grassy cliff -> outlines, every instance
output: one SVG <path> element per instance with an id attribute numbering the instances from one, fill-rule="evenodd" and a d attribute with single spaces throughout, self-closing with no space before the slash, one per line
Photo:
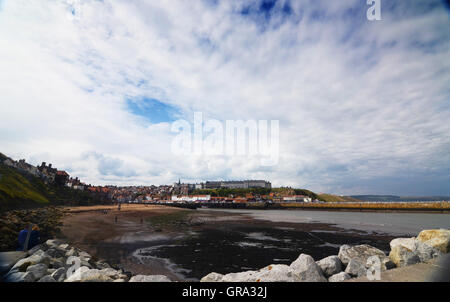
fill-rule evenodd
<path id="1" fill-rule="evenodd" d="M 361 200 L 352 197 L 346 196 L 341 196 L 329 194 L 319 194 L 318 197 L 321 200 L 327 202 L 361 202 Z"/>
<path id="2" fill-rule="evenodd" d="M 59 187 L 51 185 L 47 185 L 38 177 L 20 171 L 0 163 L 0 211 L 18 209 L 35 208 L 52 205 L 87 205 L 95 201 L 95 196 L 87 192 L 75 190 L 65 187 Z M 0 157 L 3 156 L 0 152 Z"/>

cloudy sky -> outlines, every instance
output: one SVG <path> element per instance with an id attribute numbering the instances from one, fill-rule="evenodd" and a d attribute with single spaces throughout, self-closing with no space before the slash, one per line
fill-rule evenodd
<path id="1" fill-rule="evenodd" d="M 0 152 L 15 159 L 24 158 L 34 165 L 46 160 L 91 184 L 166 184 L 181 180 L 185 182 L 218 179 L 267 179 L 275 186 L 286 185 L 339 194 L 376 194 L 427 195 L 450 194 L 450 14 L 442 0 L 381 0 L 381 21 L 367 21 L 366 12 L 369 7 L 364 0 L 333 1 L 301 0 L 247 0 L 152 1 L 148 0 L 0 0 Z M 172 122 L 179 119 L 192 121 L 194 112 L 203 112 L 204 119 L 231 120 L 279 120 L 279 160 L 277 165 L 263 167 L 257 156 L 177 155 L 171 151 L 171 143 L 177 134 L 171 131 Z"/>

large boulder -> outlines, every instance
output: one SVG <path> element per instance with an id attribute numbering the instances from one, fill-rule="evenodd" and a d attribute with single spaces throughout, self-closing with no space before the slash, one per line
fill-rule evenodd
<path id="1" fill-rule="evenodd" d="M 342 271 L 342 263 L 338 256 L 330 256 L 316 262 L 317 264 L 321 269 L 323 273 L 326 277 L 329 277 L 338 273 Z"/>
<path id="2" fill-rule="evenodd" d="M 367 274 L 367 270 L 365 264 L 361 263 L 359 260 L 355 259 L 351 259 L 347 265 L 346 270 L 345 268 L 345 273 L 349 274 L 350 276 L 357 277 L 366 276 Z"/>
<path id="3" fill-rule="evenodd" d="M 417 252 L 415 251 L 410 250 L 401 245 L 396 245 L 390 252 L 389 256 L 392 261 L 397 267 L 401 267 L 414 264 L 420 262 L 420 258 Z"/>
<path id="4" fill-rule="evenodd" d="M 438 248 L 433 246 L 429 244 L 430 240 L 423 242 L 413 237 L 414 238 L 396 238 L 390 242 L 391 251 L 390 255 L 392 255 L 391 259 L 396 263 L 402 263 L 399 265 L 403 266 L 416 263 L 418 256 L 419 262 L 425 262 L 442 254 Z"/>
<path id="5" fill-rule="evenodd" d="M 300 281 L 307 282 L 326 282 L 327 280 L 323 275 L 321 270 L 314 260 L 310 255 L 305 254 L 301 254 L 295 261 L 291 263 L 290 267 L 297 276 L 298 274 Z"/>
<path id="6" fill-rule="evenodd" d="M 224 275 L 217 273 L 213 272 L 209 274 L 201 279 L 200 282 L 219 282 L 223 280 Z"/>
<path id="7" fill-rule="evenodd" d="M 356 260 L 367 268 L 369 267 L 368 260 L 370 257 L 377 256 L 380 260 L 381 263 L 385 263 L 386 258 L 388 258 L 384 252 L 376 248 L 369 245 L 364 244 L 360 245 L 353 246 L 345 245 L 341 246 L 339 252 L 338 256 L 341 261 L 344 265 L 348 265 L 351 259 Z M 386 270 L 387 268 L 382 265 L 381 269 Z"/>
<path id="8" fill-rule="evenodd" d="M 7 282 L 34 282 L 36 279 L 34 275 L 30 272 L 26 272 L 14 271 L 9 273 L 4 277 L 4 281 Z"/>
<path id="9" fill-rule="evenodd" d="M 443 253 L 449 253 L 450 251 L 450 230 L 444 229 L 434 229 L 432 230 L 425 230 L 421 231 L 417 237 L 417 240 L 423 243 L 425 243 L 440 250 Z"/>
<path id="10" fill-rule="evenodd" d="M 279 265 L 270 265 L 258 271 L 255 277 L 257 282 L 298 282 L 302 281 L 301 277 L 294 272 L 290 266 L 278 264 Z"/>
<path id="11" fill-rule="evenodd" d="M 129 281 L 130 282 L 171 282 L 171 280 L 167 277 L 163 275 L 135 275 L 137 276 L 133 276 Z"/>
<path id="12" fill-rule="evenodd" d="M 257 278 L 256 276 L 258 272 L 256 271 L 243 271 L 245 272 L 231 273 L 227 274 L 223 276 L 222 281 L 223 282 L 256 282 Z"/>
<path id="13" fill-rule="evenodd" d="M 68 278 L 64 281 L 67 282 L 111 282 L 114 280 L 108 276 L 97 269 L 90 269 L 84 266 L 82 266 L 77 270 Z"/>
<path id="14" fill-rule="evenodd" d="M 47 273 L 48 266 L 47 265 L 43 263 L 38 263 L 40 264 L 37 264 L 29 266 L 28 267 L 26 271 L 29 272 L 30 272 L 34 275 L 35 279 L 39 279 L 46 275 Z"/>
<path id="15" fill-rule="evenodd" d="M 398 238 L 394 239 L 390 242 L 390 246 L 391 250 L 395 247 L 399 245 L 404 247 L 412 251 L 416 249 L 417 248 L 418 240 L 414 237 L 410 238 Z"/>
<path id="16" fill-rule="evenodd" d="M 11 271 L 14 271 L 25 272 L 29 266 L 37 264 L 42 263 L 46 264 L 48 266 L 50 262 L 51 258 L 42 251 L 40 249 L 39 251 L 34 253 L 32 256 L 19 260 L 11 269 Z"/>
<path id="17" fill-rule="evenodd" d="M 425 262 L 442 255 L 442 254 L 441 250 L 437 247 L 429 245 L 430 240 L 423 243 L 419 241 L 417 245 L 417 247 L 415 251 L 417 254 L 421 262 Z"/>
<path id="18" fill-rule="evenodd" d="M 348 273 L 344 272 L 340 272 L 340 273 L 330 276 L 328 280 L 330 282 L 341 282 L 345 280 L 351 279 L 351 277 Z"/>

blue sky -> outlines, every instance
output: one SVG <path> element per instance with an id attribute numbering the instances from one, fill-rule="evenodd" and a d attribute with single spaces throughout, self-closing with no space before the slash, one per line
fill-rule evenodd
<path id="1" fill-rule="evenodd" d="M 0 4 L 0 106 L 0 151 L 14 158 L 24 158 L 33 163 L 49 162 L 92 184 L 168 184 L 180 179 L 191 182 L 212 179 L 268 179 L 276 186 L 287 185 L 338 194 L 371 194 L 438 195 L 450 194 L 450 74 L 450 29 L 449 10 L 441 0 L 381 0 L 381 21 L 368 21 L 366 17 L 368 6 L 365 0 L 330 1 L 326 0 L 268 0 L 128 1 L 61 0 L 55 1 L 3 0 Z M 171 130 L 172 121 L 180 118 L 192 121 L 194 112 L 202 112 L 205 117 L 220 120 L 280 120 L 280 157 L 277 166 L 262 167 L 259 159 L 251 156 L 178 156 L 172 153 L 170 147 L 175 135 Z"/>

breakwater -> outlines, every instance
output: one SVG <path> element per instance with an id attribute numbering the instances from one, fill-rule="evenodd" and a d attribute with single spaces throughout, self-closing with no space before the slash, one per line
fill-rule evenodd
<path id="1" fill-rule="evenodd" d="M 445 213 L 450 213 L 450 202 L 446 201 L 441 202 L 362 202 L 358 203 L 354 202 L 336 203 L 280 203 L 258 202 L 236 203 L 213 203 L 209 202 L 195 203 L 151 203 L 157 205 L 162 205 L 181 208 L 197 209 L 200 208 L 225 209 L 258 209 L 265 210 L 278 209 L 276 210 L 285 209 L 318 210 L 337 211 L 393 211 L 416 212 Z"/>

